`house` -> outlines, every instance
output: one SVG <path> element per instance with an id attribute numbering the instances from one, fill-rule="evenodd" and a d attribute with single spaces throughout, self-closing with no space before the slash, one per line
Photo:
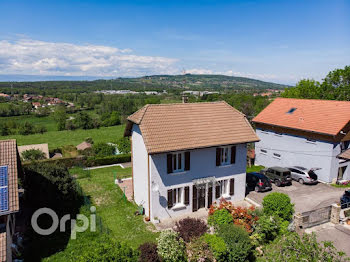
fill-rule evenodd
<path id="1" fill-rule="evenodd" d="M 340 154 L 349 148 L 350 140 L 350 101 L 344 101 L 315 100 L 305 99 L 299 99 L 277 98 L 258 115 L 253 120 L 256 126 L 256 132 L 260 139 L 255 145 L 255 165 L 272 166 L 280 166 L 284 167 L 293 166 L 301 166 L 307 168 L 312 168 L 316 171 L 319 180 L 327 183 L 339 180 L 350 180 L 350 163 L 349 159 L 338 158 Z"/>
<path id="2" fill-rule="evenodd" d="M 247 143 L 258 141 L 258 138 L 244 115 L 225 102 L 203 103 L 155 104 L 145 106 L 127 118 L 128 121 L 124 136 L 131 136 L 133 185 L 134 200 L 139 205 L 143 205 L 146 215 L 153 221 L 158 219 L 171 218 L 198 210 L 202 208 L 207 208 L 215 201 L 223 197 L 228 200 L 233 201 L 243 200 L 245 196 Z"/>
<path id="3" fill-rule="evenodd" d="M 11 250 L 12 238 L 15 228 L 15 213 L 19 211 L 18 181 L 18 177 L 21 173 L 21 165 L 16 143 L 16 140 L 2 140 L 0 143 L 0 261 L 12 261 L 12 252 Z"/>
<path id="4" fill-rule="evenodd" d="M 32 102 L 32 106 L 36 109 L 42 106 L 40 102 Z"/>
<path id="5" fill-rule="evenodd" d="M 82 151 L 87 150 L 85 149 L 89 149 L 93 146 L 91 144 L 85 141 L 76 146 L 77 150 Z"/>
<path id="6" fill-rule="evenodd" d="M 46 143 L 42 144 L 35 144 L 20 146 L 18 146 L 18 150 L 21 157 L 22 157 L 23 152 L 29 150 L 39 150 L 43 152 L 46 159 L 48 159 L 50 157 L 49 152 L 48 144 Z"/>

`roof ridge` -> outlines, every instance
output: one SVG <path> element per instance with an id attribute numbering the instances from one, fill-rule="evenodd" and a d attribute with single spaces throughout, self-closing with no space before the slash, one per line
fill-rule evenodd
<path id="1" fill-rule="evenodd" d="M 221 101 L 204 102 L 197 102 L 185 103 L 181 102 L 175 103 L 170 103 L 154 104 L 148 104 L 145 106 L 163 106 L 180 105 L 185 105 L 202 104 L 212 104 L 223 103 L 227 103 L 223 100 L 219 100 Z"/>
<path id="2" fill-rule="evenodd" d="M 283 99 L 290 100 L 300 100 L 307 101 L 305 100 L 314 101 L 330 102 L 350 102 L 350 101 L 342 100 L 334 100 L 322 99 L 318 99 L 302 98 L 289 98 L 281 97 L 277 97 L 273 100 Z"/>

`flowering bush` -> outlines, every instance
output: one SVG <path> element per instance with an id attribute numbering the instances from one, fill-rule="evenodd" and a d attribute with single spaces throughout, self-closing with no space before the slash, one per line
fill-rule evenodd
<path id="1" fill-rule="evenodd" d="M 241 226 L 243 226 L 247 232 L 251 233 L 253 229 L 253 226 L 258 219 L 259 219 L 257 215 L 255 213 L 255 208 L 252 206 L 248 208 L 240 207 L 235 207 L 231 202 L 224 200 L 226 199 L 221 199 L 218 205 L 216 202 L 210 207 L 209 212 L 209 216 L 208 221 L 212 221 L 210 217 L 214 215 L 214 213 L 218 211 L 219 210 L 226 210 L 231 214 L 232 218 L 233 224 Z"/>
<path id="2" fill-rule="evenodd" d="M 341 185 L 345 186 L 350 185 L 350 180 L 346 180 L 348 181 L 337 181 L 338 186 L 339 185 Z"/>
<path id="3" fill-rule="evenodd" d="M 184 239 L 180 238 L 178 233 L 170 230 L 165 230 L 163 231 L 162 231 L 158 239 L 157 238 L 158 244 L 158 254 L 165 260 L 163 261 L 175 262 L 186 261 L 185 255 L 185 251 L 186 249 Z"/>

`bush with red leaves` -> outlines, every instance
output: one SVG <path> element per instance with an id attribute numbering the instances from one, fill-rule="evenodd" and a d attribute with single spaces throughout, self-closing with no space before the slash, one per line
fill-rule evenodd
<path id="1" fill-rule="evenodd" d="M 197 238 L 207 232 L 208 228 L 205 222 L 199 219 L 189 218 L 189 217 L 176 222 L 176 224 L 174 230 L 179 233 L 180 237 L 186 242 L 190 242 L 193 238 Z"/>
<path id="2" fill-rule="evenodd" d="M 157 245 L 154 243 L 145 243 L 139 246 L 140 254 L 139 261 L 142 262 L 161 262 L 162 260 L 157 251 Z"/>

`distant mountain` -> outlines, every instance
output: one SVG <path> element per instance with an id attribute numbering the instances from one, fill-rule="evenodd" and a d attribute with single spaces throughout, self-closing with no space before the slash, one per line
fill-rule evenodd
<path id="1" fill-rule="evenodd" d="M 140 77 L 103 78 L 99 77 L 65 76 L 47 76 L 25 75 L 0 75 L 0 82 L 17 82 L 17 86 L 24 82 L 31 83 L 30 86 L 36 86 L 35 82 L 43 82 L 50 83 L 51 88 L 55 86 L 58 88 L 66 82 L 67 84 L 72 83 L 76 86 L 78 85 L 82 87 L 87 86 L 90 90 L 94 86 L 99 89 L 104 88 L 122 89 L 139 88 L 156 89 L 179 88 L 195 90 L 206 89 L 222 90 L 224 89 L 241 91 L 246 90 L 252 90 L 279 89 L 283 89 L 289 86 L 249 78 L 220 75 L 206 75 L 187 74 L 183 75 L 156 75 Z"/>

